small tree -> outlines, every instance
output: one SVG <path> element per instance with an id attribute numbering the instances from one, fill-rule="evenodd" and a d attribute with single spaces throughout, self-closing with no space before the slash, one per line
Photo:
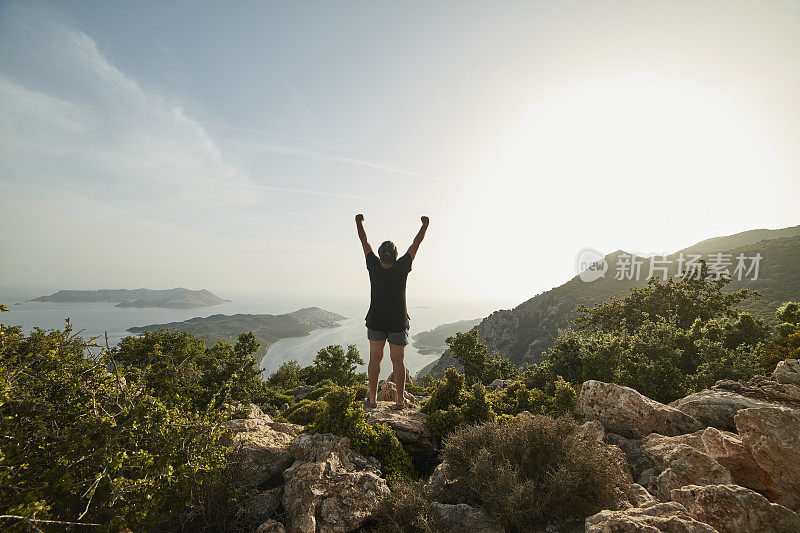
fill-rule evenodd
<path id="1" fill-rule="evenodd" d="M 346 353 L 341 345 L 332 345 L 318 351 L 314 364 L 315 371 L 318 381 L 329 379 L 335 383 L 342 386 L 350 386 L 363 381 L 363 374 L 356 374 L 357 365 L 364 364 L 356 345 L 349 345 Z"/>
<path id="2" fill-rule="evenodd" d="M 477 328 L 465 333 L 458 333 L 454 336 L 446 339 L 451 352 L 456 360 L 463 366 L 465 378 L 469 384 L 480 382 L 484 384 L 488 384 L 495 379 L 502 379 L 511 377 L 516 374 L 516 370 L 512 363 L 496 354 L 490 354 L 485 344 L 478 339 Z"/>

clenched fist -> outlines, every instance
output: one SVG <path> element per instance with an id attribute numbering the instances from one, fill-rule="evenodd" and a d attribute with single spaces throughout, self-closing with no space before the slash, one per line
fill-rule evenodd
<path id="1" fill-rule="evenodd" d="M 422 216 L 421 219 L 422 224 L 426 226 L 429 224 L 429 217 L 425 216 Z"/>
<path id="2" fill-rule="evenodd" d="M 362 214 L 358 214 L 355 216 L 355 220 L 358 224 L 358 222 L 362 222 L 364 219 L 364 215 Z"/>

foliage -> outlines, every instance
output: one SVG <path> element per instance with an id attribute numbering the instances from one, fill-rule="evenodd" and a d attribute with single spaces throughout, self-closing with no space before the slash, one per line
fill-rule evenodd
<path id="1" fill-rule="evenodd" d="M 449 498 L 481 508 L 508 531 L 529 531 L 531 526 L 582 519 L 615 503 L 619 490 L 627 489 L 627 483 L 606 445 L 579 437 L 576 423 L 571 419 L 536 415 L 518 417 L 503 424 L 490 423 L 480 426 L 467 426 L 458 430 L 446 440 L 442 456 L 447 465 L 449 478 L 456 480 L 447 490 Z"/>
<path id="2" fill-rule="evenodd" d="M 289 408 L 289 409 L 282 413 L 282 416 L 291 423 L 305 426 L 313 423 L 316 419 L 323 411 L 325 406 L 322 401 L 313 401 L 308 399 L 304 399 Z"/>
<path id="3" fill-rule="evenodd" d="M 432 510 L 432 505 L 431 495 L 427 492 L 423 483 L 419 481 L 407 482 L 398 481 L 393 483 L 391 487 L 391 495 L 382 499 L 373 514 L 376 524 L 374 531 L 389 533 L 447 533 L 453 530 L 443 523 Z"/>
<path id="4" fill-rule="evenodd" d="M 684 278 L 678 281 L 670 279 L 666 282 L 652 280 L 644 287 L 591 309 L 580 307 L 584 315 L 576 320 L 577 330 L 564 332 L 559 335 L 546 360 L 531 373 L 531 379 L 540 382 L 554 379 L 559 376 L 576 385 L 590 379 L 617 383 L 634 388 L 646 396 L 662 402 L 669 402 L 711 385 L 718 379 L 746 379 L 765 369 L 758 366 L 758 353 L 769 337 L 769 329 L 763 320 L 738 311 L 735 307 L 751 294 L 744 290 L 728 294 L 721 292 L 729 280 L 695 279 Z"/>
<path id="5" fill-rule="evenodd" d="M 479 340 L 476 328 L 465 333 L 457 333 L 452 337 L 448 337 L 446 341 L 453 356 L 463 367 L 466 380 L 471 384 L 477 382 L 488 384 L 497 379 L 506 379 L 512 377 L 516 374 L 516 369 L 512 363 L 496 354 L 490 354 L 485 344 Z"/>
<path id="6" fill-rule="evenodd" d="M 292 389 L 301 384 L 300 375 L 301 368 L 299 364 L 295 359 L 282 363 L 278 370 L 269 376 L 266 383 L 272 388 L 287 391 Z"/>
<path id="7" fill-rule="evenodd" d="M 36 330 L 25 336 L 19 327 L 0 326 L 0 433 L 5 436 L 0 456 L 0 514 L 21 516 L 29 520 L 46 519 L 103 524 L 103 529 L 129 527 L 135 530 L 179 529 L 193 523 L 193 529 L 227 518 L 215 505 L 229 509 L 234 493 L 225 480 L 226 435 L 220 427 L 223 411 L 214 408 L 216 395 L 205 395 L 209 405 L 202 405 L 189 395 L 204 391 L 205 381 L 196 366 L 176 364 L 177 355 L 200 355 L 194 338 L 162 333 L 159 341 L 126 349 L 127 363 L 132 363 L 135 355 L 150 372 L 123 373 L 125 366 L 114 367 L 109 353 L 93 353 L 91 345 L 72 333 L 68 323 L 63 331 Z M 189 376 L 189 384 L 173 392 L 153 376 L 162 376 L 167 383 L 175 383 L 178 375 Z M 236 386 L 229 381 L 212 388 L 225 396 Z M 252 347 L 243 346 L 238 356 L 233 348 L 217 350 L 234 359 Z M 2 526 L 23 528 L 28 522 L 5 522 Z M 159 364 L 151 357 L 159 352 L 168 363 Z M 216 375 L 225 376 L 224 365 Z"/>
<path id="8" fill-rule="evenodd" d="M 264 384 L 260 378 L 261 372 L 256 361 L 251 355 L 259 346 L 252 333 L 241 333 L 235 346 L 218 341 L 212 348 L 207 348 L 203 341 L 186 331 L 161 330 L 144 332 L 140 336 L 123 338 L 118 345 L 110 351 L 109 357 L 125 375 L 131 385 L 141 389 L 143 393 L 157 397 L 167 405 L 197 410 L 220 406 L 226 402 L 250 402 L 263 391 Z"/>
<path id="9" fill-rule="evenodd" d="M 363 409 L 354 389 L 342 387 L 336 387 L 324 397 L 324 408 L 311 426 L 306 429 L 312 433 L 330 433 L 348 437 L 353 450 L 363 455 L 375 457 L 380 462 L 384 476 L 389 480 L 410 480 L 413 474 L 413 469 L 410 457 L 402 446 L 393 430 L 386 424 L 369 424 L 365 419 Z"/>
<path id="10" fill-rule="evenodd" d="M 316 370 L 316 376 L 319 381 L 329 379 L 334 383 L 341 386 L 349 386 L 364 382 L 364 375 L 355 373 L 357 365 L 365 364 L 359 352 L 355 345 L 349 345 L 346 353 L 340 345 L 335 345 L 319 350 L 314 361 L 314 366 Z"/>
<path id="11" fill-rule="evenodd" d="M 759 355 L 758 362 L 760 369 L 768 373 L 772 371 L 779 362 L 789 358 L 794 359 L 800 358 L 800 305 L 796 302 L 786 302 L 776 313 L 778 324 L 776 328 L 777 332 L 764 348 Z"/>

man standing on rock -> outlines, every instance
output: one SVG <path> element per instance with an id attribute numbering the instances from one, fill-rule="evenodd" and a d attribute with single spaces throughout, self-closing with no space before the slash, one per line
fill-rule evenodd
<path id="1" fill-rule="evenodd" d="M 389 240 L 380 245 L 377 258 L 367 240 L 363 225 L 364 215 L 358 214 L 355 218 L 359 238 L 364 252 L 371 285 L 371 297 L 369 310 L 366 316 L 367 336 L 370 342 L 370 358 L 368 366 L 369 386 L 369 396 L 366 401 L 367 406 L 377 407 L 377 388 L 385 344 L 388 339 L 396 390 L 396 402 L 391 409 L 402 409 L 405 405 L 404 393 L 406 372 L 404 362 L 404 350 L 408 342 L 409 320 L 406 304 L 406 283 L 408 274 L 411 270 L 412 262 L 425 235 L 429 222 L 428 216 L 421 216 L 422 226 L 405 255 L 397 259 L 397 247 Z"/>

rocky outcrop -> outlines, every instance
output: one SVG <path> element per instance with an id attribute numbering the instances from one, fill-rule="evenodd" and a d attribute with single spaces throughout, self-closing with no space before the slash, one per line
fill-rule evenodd
<path id="1" fill-rule="evenodd" d="M 390 381 L 379 381 L 378 388 L 377 401 L 396 402 L 397 395 L 396 384 Z M 419 404 L 418 400 L 411 394 L 408 391 L 404 391 L 404 397 L 406 402 L 417 405 Z"/>
<path id="2" fill-rule="evenodd" d="M 406 450 L 416 459 L 424 459 L 434 454 L 436 450 L 433 437 L 426 424 L 427 416 L 421 412 L 419 406 L 411 405 L 401 410 L 393 410 L 389 407 L 394 404 L 394 401 L 378 401 L 378 407 L 365 410 L 365 418 L 369 424 L 386 423 L 393 429 Z"/>
<path id="3" fill-rule="evenodd" d="M 763 496 L 749 489 L 735 485 L 709 485 L 705 486 L 687 486 L 672 491 L 671 497 L 676 502 L 684 506 L 688 514 L 694 519 L 712 526 L 721 533 L 787 533 L 800 531 L 800 515 L 780 505 L 771 503 Z"/>
<path id="4" fill-rule="evenodd" d="M 703 429 L 696 432 L 673 436 L 665 436 L 657 433 L 653 433 L 641 440 L 642 448 L 660 469 L 666 468 L 669 464 L 668 457 L 675 449 L 681 445 L 687 445 L 705 454 L 705 449 L 702 439 Z"/>
<path id="5" fill-rule="evenodd" d="M 254 488 L 268 489 L 281 484 L 281 475 L 285 469 L 292 465 L 294 459 L 288 448 L 289 443 L 299 434 L 303 427 L 291 424 L 274 422 L 266 415 L 261 418 L 232 420 L 228 422 L 229 427 L 234 433 L 232 439 L 232 460 L 237 466 L 242 485 L 246 488 Z"/>
<path id="6" fill-rule="evenodd" d="M 762 407 L 741 410 L 735 417 L 736 426 L 743 443 L 757 463 L 771 477 L 771 488 L 786 494 L 781 498 L 782 503 L 794 508 L 798 506 L 800 497 L 800 410 L 777 407 Z"/>
<path id="7" fill-rule="evenodd" d="M 783 384 L 763 376 L 756 376 L 747 381 L 720 380 L 711 388 L 714 390 L 727 390 L 752 399 L 759 400 L 782 406 L 796 409 L 800 407 L 800 387 L 792 384 Z"/>
<path id="8" fill-rule="evenodd" d="M 790 384 L 800 387 L 800 361 L 797 359 L 787 359 L 778 363 L 773 375 L 775 381 L 781 384 Z"/>
<path id="9" fill-rule="evenodd" d="M 283 504 L 287 518 L 287 532 L 292 533 L 312 533 L 316 531 L 324 533 L 345 532 L 353 531 L 369 519 L 377 503 L 390 494 L 387 484 L 380 476 L 379 464 L 373 458 L 366 458 L 351 450 L 348 439 L 328 434 L 301 435 L 293 440 L 289 448 L 295 460 L 294 464 L 283 473 L 284 483 Z"/>
<path id="10" fill-rule="evenodd" d="M 683 412 L 650 399 L 631 388 L 610 383 L 591 380 L 583 383 L 578 402 L 579 412 L 588 420 L 598 420 L 607 431 L 629 438 L 641 438 L 653 432 L 668 436 L 683 434 L 699 430 L 703 427 L 697 420 Z"/>
<path id="11" fill-rule="evenodd" d="M 672 490 L 688 485 L 732 484 L 732 478 L 729 471 L 704 453 L 691 446 L 684 444 L 678 444 L 664 459 L 666 468 L 661 472 L 656 481 L 656 495 L 659 500 L 664 501 L 670 500 Z"/>
<path id="12" fill-rule="evenodd" d="M 698 392 L 677 400 L 669 405 L 700 421 L 703 426 L 716 428 L 728 431 L 735 431 L 734 417 L 739 410 L 756 407 L 769 406 L 768 402 L 751 398 L 728 390 L 719 390 L 712 388 Z"/>
<path id="13" fill-rule="evenodd" d="M 274 488 L 254 495 L 246 499 L 239 504 L 236 515 L 238 523 L 262 524 L 273 517 L 282 502 L 283 489 L 281 485 Z"/>
<path id="14" fill-rule="evenodd" d="M 778 499 L 781 495 L 772 488 L 771 478 L 757 463 L 748 449 L 744 446 L 740 437 L 734 433 L 722 431 L 710 427 L 703 432 L 702 439 L 707 454 L 730 471 L 734 482 L 738 485 L 762 492 L 771 499 Z"/>
<path id="15" fill-rule="evenodd" d="M 640 480 L 642 474 L 646 471 L 655 469 L 655 463 L 643 449 L 640 439 L 629 439 L 613 433 L 607 433 L 605 439 L 607 443 L 618 446 L 623 452 L 633 479 Z"/>
<path id="16" fill-rule="evenodd" d="M 504 529 L 498 525 L 492 523 L 483 511 L 472 507 L 466 504 L 445 504 L 434 501 L 431 505 L 431 512 L 438 524 L 445 530 L 450 533 L 503 533 Z"/>
<path id="17" fill-rule="evenodd" d="M 605 441 L 605 431 L 601 423 L 596 420 L 590 420 L 579 426 L 577 433 L 580 437 L 584 439 L 601 443 Z"/>
<path id="18" fill-rule="evenodd" d="M 714 528 L 691 517 L 683 506 L 674 502 L 661 503 L 657 502 L 646 502 L 643 506 L 619 511 L 605 510 L 585 519 L 585 533 L 656 533 L 660 532 L 677 533 L 719 533 Z"/>
<path id="19" fill-rule="evenodd" d="M 270 519 L 260 525 L 255 531 L 255 533 L 285 533 L 285 529 L 283 524 L 276 520 Z"/>

